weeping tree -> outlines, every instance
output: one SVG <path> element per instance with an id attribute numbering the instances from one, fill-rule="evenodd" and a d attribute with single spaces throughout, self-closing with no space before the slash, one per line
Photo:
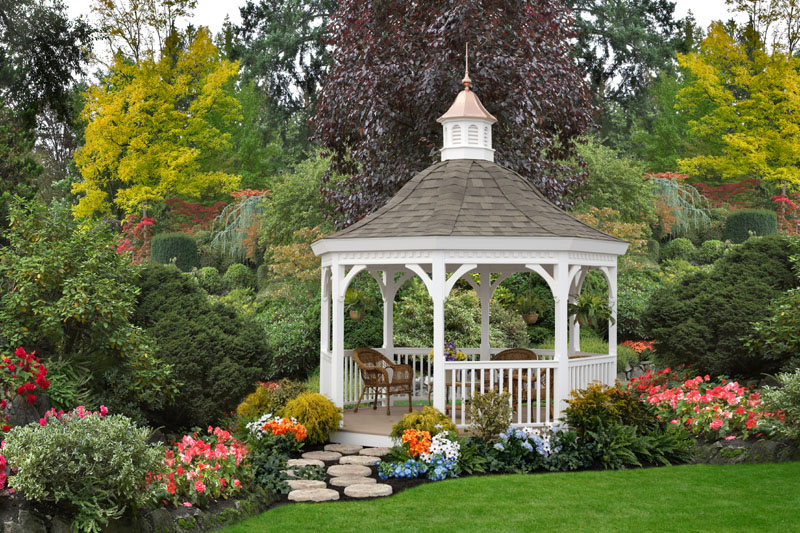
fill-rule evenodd
<path id="1" fill-rule="evenodd" d="M 664 173 L 660 174 L 648 174 L 655 199 L 657 213 L 662 236 L 683 237 L 694 231 L 701 231 L 709 227 L 711 223 L 708 201 L 695 187 L 683 181 L 688 176 L 684 174 Z"/>
<path id="2" fill-rule="evenodd" d="M 235 262 L 243 263 L 248 260 L 254 263 L 258 263 L 261 255 L 258 251 L 258 244 L 261 227 L 261 216 L 264 211 L 264 199 L 269 195 L 269 191 L 264 190 L 260 191 L 247 190 L 233 193 L 233 197 L 238 197 L 238 201 L 227 205 L 213 223 L 210 246 L 212 250 L 221 255 L 229 257 Z"/>

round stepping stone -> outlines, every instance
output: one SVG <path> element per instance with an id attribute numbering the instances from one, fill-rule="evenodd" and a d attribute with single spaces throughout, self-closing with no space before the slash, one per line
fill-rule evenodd
<path id="1" fill-rule="evenodd" d="M 332 444 L 325 445 L 324 450 L 327 451 L 337 452 L 346 455 L 350 455 L 358 453 L 363 447 L 359 445 L 345 444 L 341 444 L 336 443 Z"/>
<path id="2" fill-rule="evenodd" d="M 388 455 L 391 451 L 390 448 L 384 447 L 375 447 L 373 448 L 366 448 L 359 451 L 359 455 L 380 457 Z"/>
<path id="3" fill-rule="evenodd" d="M 344 494 L 349 497 L 356 498 L 367 498 L 388 496 L 392 494 L 392 486 L 385 484 L 357 484 L 355 485 L 351 485 L 344 488 Z"/>
<path id="4" fill-rule="evenodd" d="M 367 466 L 374 466 L 380 461 L 379 457 L 368 456 L 354 455 L 340 457 L 339 464 L 351 464 Z"/>
<path id="5" fill-rule="evenodd" d="M 318 489 L 312 489 L 294 490 L 289 493 L 288 498 L 290 501 L 301 502 L 316 502 L 333 501 L 339 499 L 339 494 L 336 490 L 325 488 L 320 488 Z"/>
<path id="6" fill-rule="evenodd" d="M 313 451 L 311 452 L 307 452 L 302 454 L 302 459 L 325 461 L 335 461 L 342 457 L 342 453 L 331 451 Z"/>
<path id="7" fill-rule="evenodd" d="M 361 476 L 363 477 L 370 476 L 371 472 L 370 468 L 366 466 L 349 464 L 343 465 L 335 465 L 328 467 L 327 474 L 333 477 L 348 476 Z"/>
<path id="8" fill-rule="evenodd" d="M 323 461 L 311 459 L 289 459 L 287 462 L 287 466 L 291 467 L 295 467 L 316 466 L 323 468 L 325 466 Z"/>
<path id="9" fill-rule="evenodd" d="M 374 484 L 378 482 L 375 478 L 359 476 L 342 476 L 340 477 L 335 477 L 330 479 L 328 483 L 332 486 L 341 487 L 347 487 L 352 485 L 361 484 Z"/>
<path id="10" fill-rule="evenodd" d="M 292 478 L 296 477 L 294 470 L 290 469 L 286 469 L 288 470 L 284 470 L 281 472 Z"/>
<path id="11" fill-rule="evenodd" d="M 293 490 L 323 489 L 327 487 L 326 483 L 324 481 L 314 480 L 288 480 L 287 483 L 289 487 Z"/>

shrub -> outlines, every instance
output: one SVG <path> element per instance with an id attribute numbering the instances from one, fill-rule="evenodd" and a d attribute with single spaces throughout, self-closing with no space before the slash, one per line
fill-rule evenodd
<path id="1" fill-rule="evenodd" d="M 568 425 L 582 435 L 589 431 L 594 431 L 603 426 L 610 426 L 614 424 L 621 424 L 633 427 L 641 433 L 646 433 L 656 425 L 656 418 L 654 413 L 642 402 L 630 392 L 596 383 L 594 383 L 581 390 L 572 391 L 565 414 Z"/>
<path id="2" fill-rule="evenodd" d="M 668 242 L 662 247 L 660 256 L 661 260 L 679 259 L 688 260 L 693 259 L 696 251 L 694 244 L 687 238 L 677 238 Z"/>
<path id="3" fill-rule="evenodd" d="M 259 384 L 255 391 L 247 396 L 239 405 L 236 410 L 238 416 L 245 420 L 251 420 L 264 414 L 276 414 L 291 400 L 295 398 L 307 390 L 304 383 L 299 382 L 288 379 L 283 379 L 276 382 L 263 382 Z"/>
<path id="4" fill-rule="evenodd" d="M 729 240 L 734 243 L 742 243 L 747 240 L 750 236 L 762 236 L 778 234 L 777 217 L 775 211 L 755 209 L 743 209 L 737 211 L 731 212 L 727 217 L 722 237 L 723 240 Z"/>
<path id="5" fill-rule="evenodd" d="M 527 473 L 543 467 L 547 460 L 553 452 L 552 439 L 554 432 L 547 430 L 509 427 L 498 434 L 497 441 L 486 451 L 489 457 L 488 470 L 492 472 Z"/>
<path id="6" fill-rule="evenodd" d="M 657 273 L 649 270 L 627 269 L 622 269 L 619 276 L 618 285 L 618 310 L 617 314 L 618 328 L 618 333 L 621 339 L 638 339 L 645 338 L 645 332 L 642 326 L 642 317 L 646 310 L 651 297 L 662 285 Z"/>
<path id="7" fill-rule="evenodd" d="M 626 371 L 629 366 L 632 367 L 637 364 L 640 360 L 639 354 L 634 349 L 629 346 L 619 345 L 617 348 L 617 371 L 618 373 Z"/>
<path id="8" fill-rule="evenodd" d="M 710 264 L 721 258 L 729 247 L 729 245 L 719 240 L 707 240 L 702 243 L 700 247 L 696 250 L 695 259 L 699 264 Z"/>
<path id="9" fill-rule="evenodd" d="M 210 294 L 221 294 L 225 288 L 225 284 L 218 270 L 214 267 L 208 266 L 195 271 L 194 274 L 198 281 L 201 288 Z"/>
<path id="10" fill-rule="evenodd" d="M 301 424 L 305 426 L 309 444 L 322 444 L 326 442 L 331 434 L 337 430 L 342 417 L 341 410 L 321 394 L 308 391 L 289 401 L 284 408 L 282 414 L 285 418 L 294 418 Z"/>
<path id="11" fill-rule="evenodd" d="M 413 411 L 404 415 L 402 419 L 393 426 L 390 437 L 400 441 L 404 432 L 409 429 L 413 429 L 421 431 L 427 431 L 432 437 L 446 430 L 452 435 L 458 435 L 457 428 L 450 418 L 440 411 L 430 406 L 424 406 L 422 411 Z"/>
<path id="12" fill-rule="evenodd" d="M 199 260 L 196 242 L 191 236 L 181 233 L 158 234 L 151 240 L 151 261 L 155 263 L 169 264 L 175 259 L 175 265 L 182 271 L 187 272 L 199 266 Z"/>
<path id="13" fill-rule="evenodd" d="M 383 320 L 382 313 L 367 313 L 362 320 L 356 321 L 346 318 L 344 324 L 344 329 L 345 349 L 353 349 L 361 347 L 370 347 L 381 346 L 383 341 Z"/>
<path id="14" fill-rule="evenodd" d="M 782 411 L 785 415 L 785 424 L 779 429 L 785 434 L 790 437 L 796 438 L 800 437 L 800 369 L 792 373 L 784 373 L 777 375 L 777 379 L 780 383 L 780 387 L 765 387 L 760 395 L 764 403 L 764 407 L 769 411 L 774 412 Z"/>
<path id="15" fill-rule="evenodd" d="M 265 414 L 258 419 L 248 423 L 246 427 L 248 444 L 250 449 L 263 451 L 288 457 L 295 453 L 299 453 L 302 449 L 304 442 L 307 437 L 305 426 L 291 419 Z"/>
<path id="16" fill-rule="evenodd" d="M 154 423 L 172 428 L 213 425 L 226 413 L 233 411 L 246 393 L 261 379 L 270 362 L 262 329 L 250 319 L 242 316 L 226 305 L 210 303 L 205 293 L 195 285 L 190 277 L 169 266 L 149 265 L 142 270 L 139 280 L 140 292 L 134 321 L 158 341 L 155 355 L 174 365 L 181 383 L 175 403 L 150 414 Z"/>
<path id="17" fill-rule="evenodd" d="M 477 393 L 472 395 L 469 407 L 469 412 L 472 422 L 472 427 L 476 436 L 486 441 L 494 441 L 509 425 L 512 418 L 510 395 L 507 391 L 500 394 L 493 390 L 483 394 Z"/>
<path id="18" fill-rule="evenodd" d="M 123 415 L 105 416 L 99 413 L 88 413 L 81 407 L 62 417 L 50 416 L 43 421 L 43 426 L 36 424 L 15 428 L 7 435 L 3 453 L 10 466 L 19 470 L 10 479 L 10 486 L 31 501 L 52 503 L 66 507 L 66 511 L 74 516 L 73 529 L 80 531 L 99 531 L 110 519 L 119 517 L 129 511 L 135 512 L 146 498 L 145 485 L 146 473 L 159 471 L 161 464 L 161 450 L 147 442 L 150 435 L 150 429 L 138 427 Z"/>
<path id="19" fill-rule="evenodd" d="M 245 264 L 235 263 L 229 266 L 223 277 L 225 283 L 230 289 L 243 288 L 241 289 L 252 288 L 255 286 L 255 278 L 252 271 Z"/>
<path id="20" fill-rule="evenodd" d="M 269 281 L 269 267 L 265 262 L 257 267 L 256 274 L 256 287 L 259 292 L 267 288 Z"/>
<path id="21" fill-rule="evenodd" d="M 644 334 L 641 338 L 655 339 L 657 348 L 655 355 L 664 366 L 692 365 L 695 371 L 702 374 L 757 377 L 764 373 L 773 373 L 783 366 L 784 360 L 774 360 L 751 354 L 741 339 L 754 331 L 751 324 L 767 317 L 769 302 L 785 291 L 795 286 L 796 281 L 792 273 L 789 258 L 798 246 L 789 239 L 778 236 L 751 238 L 742 245 L 732 249 L 713 265 L 708 272 L 700 271 L 689 275 L 653 294 L 643 318 Z"/>
<path id="22" fill-rule="evenodd" d="M 649 239 L 646 244 L 647 254 L 654 262 L 659 262 L 661 255 L 661 246 L 659 241 L 654 239 Z"/>
<path id="23" fill-rule="evenodd" d="M 314 301 L 313 296 L 306 293 L 301 288 L 295 287 L 295 292 L 262 302 L 254 319 L 260 325 L 270 358 L 267 364 L 263 368 L 263 378 L 271 380 L 287 377 L 303 379 L 319 364 L 320 330 L 320 305 L 309 305 L 309 301 Z"/>

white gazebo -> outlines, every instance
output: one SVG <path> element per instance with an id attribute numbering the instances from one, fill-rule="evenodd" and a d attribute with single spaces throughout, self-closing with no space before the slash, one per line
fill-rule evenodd
<path id="1" fill-rule="evenodd" d="M 449 110 L 439 120 L 445 132 L 441 160 L 413 177 L 385 206 L 344 230 L 315 242 L 311 247 L 322 263 L 320 390 L 340 408 L 356 403 L 363 383 L 349 351 L 344 349 L 345 292 L 355 276 L 366 270 L 380 285 L 383 301 L 383 345 L 377 349 L 393 362 L 412 365 L 415 373 L 413 398 L 427 401 L 432 384 L 432 406 L 449 414 L 459 427 L 470 424 L 466 410 L 461 408 L 473 393 L 491 388 L 510 391 L 515 425 L 547 425 L 558 419 L 571 390 L 595 381 L 613 385 L 616 375 L 616 325 L 617 257 L 626 251 L 628 244 L 580 222 L 547 200 L 531 183 L 518 174 L 493 162 L 492 126 L 497 120 L 486 110 L 471 89 L 468 73 L 462 90 Z M 507 347 L 491 347 L 489 339 L 490 301 L 498 285 L 512 273 L 534 271 L 546 281 L 555 299 L 555 350 L 536 350 L 541 359 L 530 361 L 492 361 L 492 356 Z M 568 303 L 579 294 L 586 275 L 594 267 L 607 278 L 612 319 L 609 324 L 609 354 L 590 354 L 579 351 L 579 325 L 568 317 Z M 427 360 L 431 347 L 394 347 L 393 342 L 393 302 L 399 287 L 414 275 L 421 279 L 431 296 L 434 327 L 432 364 Z M 469 356 L 467 361 L 445 361 L 445 300 L 459 278 L 474 288 L 481 302 L 481 347 L 461 349 Z M 348 423 L 355 415 L 346 411 L 344 425 L 337 440 L 369 444 L 385 443 L 386 433 Z"/>

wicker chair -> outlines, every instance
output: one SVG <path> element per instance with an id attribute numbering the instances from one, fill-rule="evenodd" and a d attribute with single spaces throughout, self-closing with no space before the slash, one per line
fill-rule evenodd
<path id="1" fill-rule="evenodd" d="M 385 390 L 387 403 L 387 415 L 390 415 L 390 399 L 392 395 L 408 394 L 409 403 L 408 412 L 412 412 L 412 394 L 414 373 L 411 365 L 399 365 L 393 363 L 378 351 L 367 348 L 359 348 L 354 350 L 353 357 L 360 370 L 364 385 L 354 412 L 357 413 L 361 401 L 367 389 L 375 389 L 373 409 L 377 409 L 377 401 L 380 388 Z"/>
<path id="2" fill-rule="evenodd" d="M 519 348 L 512 348 L 497 353 L 493 358 L 493 360 L 511 361 L 516 360 L 538 360 L 539 356 L 532 350 Z M 549 387 L 550 404 L 549 408 L 551 420 L 554 415 L 554 374 L 551 372 Z M 539 372 L 539 376 L 534 375 L 531 380 L 531 383 L 535 383 L 537 379 L 545 377 L 547 372 L 544 368 Z M 527 372 L 523 372 L 523 379 L 527 381 Z"/>

